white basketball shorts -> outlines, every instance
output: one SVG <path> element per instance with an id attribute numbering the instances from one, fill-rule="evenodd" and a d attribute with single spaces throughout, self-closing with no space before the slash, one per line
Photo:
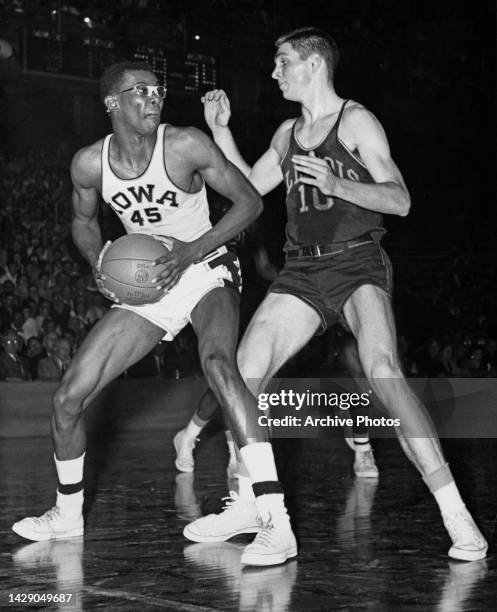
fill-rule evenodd
<path id="1" fill-rule="evenodd" d="M 163 340 L 170 341 L 191 321 L 191 312 L 204 296 L 216 287 L 229 287 L 240 293 L 241 289 L 241 275 L 239 262 L 235 254 L 228 251 L 223 245 L 211 253 L 201 261 L 188 267 L 176 285 L 158 301 L 154 303 L 135 306 L 124 304 L 114 304 L 112 308 L 119 308 L 131 311 L 148 320 L 165 331 Z"/>

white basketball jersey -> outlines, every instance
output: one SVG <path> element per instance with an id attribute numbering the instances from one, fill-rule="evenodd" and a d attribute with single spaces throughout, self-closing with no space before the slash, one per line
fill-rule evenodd
<path id="1" fill-rule="evenodd" d="M 161 124 L 158 129 L 156 142 L 149 165 L 141 176 L 131 179 L 118 178 L 109 165 L 109 146 L 112 134 L 106 136 L 102 150 L 102 197 L 118 216 L 122 222 L 127 233 L 159 234 L 173 237 L 186 242 L 192 242 L 211 228 L 205 185 L 197 192 L 193 193 L 186 192 L 176 186 L 167 175 L 164 157 L 164 133 L 167 125 Z"/>

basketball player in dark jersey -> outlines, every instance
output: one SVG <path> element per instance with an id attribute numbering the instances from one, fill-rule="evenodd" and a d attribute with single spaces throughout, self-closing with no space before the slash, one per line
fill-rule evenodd
<path id="1" fill-rule="evenodd" d="M 339 320 L 351 331 L 357 340 L 361 364 L 371 388 L 392 417 L 401 420 L 396 431 L 403 449 L 420 473 L 438 503 L 445 526 L 452 540 L 449 556 L 462 560 L 477 560 L 486 556 L 487 544 L 464 504 L 443 455 L 433 423 L 403 376 L 396 346 L 396 334 L 391 304 L 392 274 L 390 262 L 380 244 L 383 214 L 406 216 L 410 209 L 410 197 L 401 174 L 392 158 L 384 130 L 372 113 L 359 103 L 339 97 L 334 88 L 333 78 L 338 59 L 338 48 L 330 35 L 315 28 L 304 28 L 280 37 L 276 42 L 275 67 L 272 74 L 285 99 L 300 103 L 302 116 L 284 122 L 277 130 L 268 149 L 252 168 L 241 157 L 228 125 L 230 114 L 229 102 L 223 90 L 210 91 L 204 98 L 206 119 L 216 142 L 231 161 L 240 168 L 262 196 L 284 181 L 287 193 L 286 263 L 249 325 L 239 347 L 237 358 L 241 373 L 255 394 L 259 393 L 278 369 L 321 329 Z M 186 537 L 201 539 L 203 531 L 202 518 L 185 528 Z M 237 504 L 256 512 L 252 500 L 236 498 Z M 231 509 L 219 515 L 219 533 L 222 534 L 223 518 Z M 210 538 L 214 538 L 212 517 L 209 522 Z"/>

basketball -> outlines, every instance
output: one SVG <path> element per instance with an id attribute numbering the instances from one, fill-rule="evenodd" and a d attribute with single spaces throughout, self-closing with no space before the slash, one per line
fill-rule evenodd
<path id="1" fill-rule="evenodd" d="M 158 258 L 169 253 L 169 249 L 161 242 L 146 234 L 133 233 L 121 237 L 112 243 L 103 256 L 100 268 L 101 274 L 105 277 L 102 281 L 105 288 L 113 293 L 120 302 L 130 305 L 140 305 L 152 303 L 161 298 L 163 294 L 152 281 L 162 269 L 161 265 L 153 266 L 154 261 Z"/>

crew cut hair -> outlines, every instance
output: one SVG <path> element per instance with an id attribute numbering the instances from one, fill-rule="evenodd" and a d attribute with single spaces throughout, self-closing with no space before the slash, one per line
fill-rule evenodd
<path id="1" fill-rule="evenodd" d="M 136 61 L 123 61 L 111 64 L 105 69 L 100 79 L 100 92 L 101 100 L 103 103 L 106 97 L 115 93 L 120 89 L 120 83 L 124 80 L 126 71 L 141 71 L 154 72 L 150 65 L 144 62 Z"/>
<path id="2" fill-rule="evenodd" d="M 339 55 L 338 47 L 332 36 L 320 29 L 313 27 L 304 27 L 292 31 L 279 37 L 275 42 L 275 46 L 279 47 L 283 44 L 288 42 L 295 51 L 299 53 L 299 57 L 304 60 L 314 53 L 319 54 L 325 61 L 328 72 L 328 79 L 332 84 L 335 71 L 338 65 Z"/>

